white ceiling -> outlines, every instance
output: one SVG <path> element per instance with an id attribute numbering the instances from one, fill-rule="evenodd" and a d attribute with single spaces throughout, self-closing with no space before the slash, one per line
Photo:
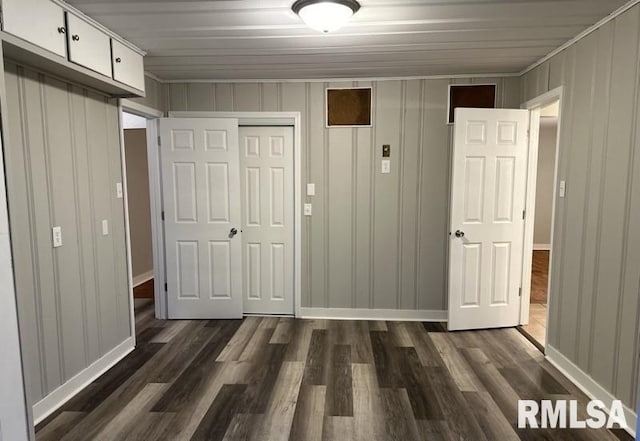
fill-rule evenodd
<path id="1" fill-rule="evenodd" d="M 265 79 L 348 78 L 500 73 L 518 72 L 558 47 L 624 4 L 626 0 L 361 0 L 362 8 L 345 28 L 327 36 L 308 29 L 290 9 L 293 0 L 217 0 L 197 1 L 175 0 L 69 0 L 70 3 L 148 52 L 145 62 L 146 70 L 165 80 L 196 79 Z"/>

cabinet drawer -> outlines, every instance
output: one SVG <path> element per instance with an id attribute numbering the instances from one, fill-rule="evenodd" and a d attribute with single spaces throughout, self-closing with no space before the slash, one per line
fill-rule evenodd
<path id="1" fill-rule="evenodd" d="M 113 78 L 117 81 L 133 87 L 142 91 L 145 89 L 143 58 L 144 57 L 118 41 L 112 39 L 113 74 Z"/>
<path id="2" fill-rule="evenodd" d="M 95 71 L 111 78 L 112 69 L 111 64 L 111 54 L 110 37 L 82 19 L 68 12 L 67 16 L 69 48 L 69 60 L 75 63 Z"/>
<path id="3" fill-rule="evenodd" d="M 34 0 L 2 0 L 2 22 L 4 31 L 60 56 L 66 57 L 66 44 L 64 12 L 60 6 L 50 1 Z"/>

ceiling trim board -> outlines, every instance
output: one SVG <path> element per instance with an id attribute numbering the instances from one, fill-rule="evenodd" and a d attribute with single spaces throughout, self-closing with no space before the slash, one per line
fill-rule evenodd
<path id="1" fill-rule="evenodd" d="M 146 71 L 144 71 L 144 75 L 149 78 L 155 81 L 160 83 L 164 83 L 164 80 L 163 80 L 156 75 L 150 72 Z"/>
<path id="2" fill-rule="evenodd" d="M 576 36 L 526 68 L 518 74 L 522 76 L 549 60 L 553 57 L 597 30 L 604 25 L 613 20 L 635 6 L 640 3 L 640 0 L 632 0 L 627 3 Z"/>
<path id="3" fill-rule="evenodd" d="M 416 80 L 422 80 L 484 78 L 498 78 L 519 77 L 521 73 L 492 73 L 488 74 L 466 74 L 444 75 L 420 76 L 380 77 L 368 77 L 362 78 L 358 77 L 342 78 L 322 78 L 300 79 L 190 79 L 168 80 L 157 79 L 162 84 L 182 83 L 317 83 L 340 82 L 349 82 L 358 81 L 362 82 L 371 81 L 393 81 Z"/>

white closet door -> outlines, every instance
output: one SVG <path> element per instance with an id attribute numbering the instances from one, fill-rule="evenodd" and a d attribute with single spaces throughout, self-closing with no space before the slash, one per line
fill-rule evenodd
<path id="1" fill-rule="evenodd" d="M 240 155 L 241 159 L 243 251 L 244 297 L 244 313 L 269 314 L 294 314 L 293 290 L 294 286 L 294 263 L 293 246 L 294 242 L 293 127 L 240 127 Z"/>

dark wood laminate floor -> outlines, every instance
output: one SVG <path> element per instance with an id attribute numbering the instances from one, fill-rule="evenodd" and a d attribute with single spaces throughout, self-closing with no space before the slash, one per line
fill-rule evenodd
<path id="1" fill-rule="evenodd" d="M 550 251 L 544 250 L 534 250 L 532 258 L 532 268 L 531 289 L 530 302 L 538 304 L 547 304 L 547 297 L 549 270 L 549 263 Z"/>
<path id="2" fill-rule="evenodd" d="M 151 279 L 137 286 L 133 290 L 134 298 L 139 299 L 153 299 L 154 295 L 154 279 Z"/>
<path id="3" fill-rule="evenodd" d="M 542 354 L 515 330 L 445 333 L 441 325 L 402 322 L 301 320 L 251 317 L 241 321 L 158 321 L 153 318 L 152 304 L 137 301 L 136 313 L 138 348 L 37 427 L 37 440 L 332 440 L 403 440 L 585 440 L 632 439 L 619 432 L 584 430 L 517 430 L 517 398 L 540 400 L 544 398 L 588 400 L 565 378 L 544 360 Z"/>

